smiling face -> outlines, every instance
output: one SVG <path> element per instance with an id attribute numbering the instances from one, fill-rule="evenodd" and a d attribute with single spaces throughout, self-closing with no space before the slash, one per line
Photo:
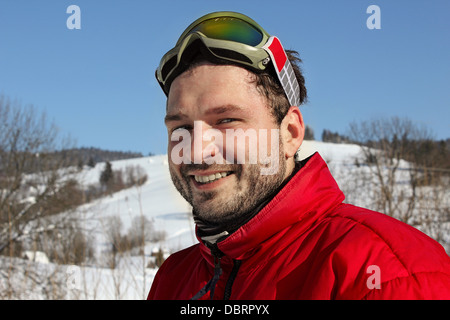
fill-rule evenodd
<path id="1" fill-rule="evenodd" d="M 294 165 L 293 157 L 303 138 L 303 124 L 298 108 L 291 108 L 282 124 L 278 125 L 270 111 L 267 100 L 257 89 L 251 72 L 236 66 L 222 66 L 203 63 L 177 77 L 172 84 L 167 103 L 167 114 L 165 120 L 169 137 L 168 151 L 169 159 L 169 168 L 173 183 L 184 198 L 192 205 L 197 218 L 215 224 L 227 224 L 251 211 L 269 195 L 273 193 L 292 172 Z M 174 150 L 179 151 L 179 140 L 170 138 L 180 132 L 189 133 L 190 140 L 186 140 L 189 144 L 191 153 L 182 155 L 192 161 L 182 163 L 173 159 Z M 272 161 L 276 160 L 276 171 L 271 174 L 260 174 L 269 164 L 261 159 L 261 153 L 266 153 Z M 257 161 L 251 161 L 254 154 L 260 155 Z M 215 138 L 205 140 L 206 133 Z M 231 132 L 241 134 L 227 135 Z M 197 151 L 201 151 L 199 160 Z"/>

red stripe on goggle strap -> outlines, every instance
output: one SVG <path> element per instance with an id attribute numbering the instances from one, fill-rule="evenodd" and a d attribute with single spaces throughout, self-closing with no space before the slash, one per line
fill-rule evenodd
<path id="1" fill-rule="evenodd" d="M 287 56 L 278 38 L 274 37 L 272 42 L 268 48 L 272 53 L 276 62 L 278 72 L 281 72 L 286 62 L 287 58 Z"/>

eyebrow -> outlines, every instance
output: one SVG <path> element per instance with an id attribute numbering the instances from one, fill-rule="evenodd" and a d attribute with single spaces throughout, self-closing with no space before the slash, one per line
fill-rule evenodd
<path id="1" fill-rule="evenodd" d="M 188 117 L 187 116 L 187 115 L 180 113 L 176 113 L 178 114 L 167 114 L 164 119 L 165 124 L 166 123 L 176 121 L 180 121 Z"/>
<path id="2" fill-rule="evenodd" d="M 223 114 L 223 113 L 240 111 L 244 110 L 242 108 L 236 105 L 225 105 L 223 106 L 222 106 L 211 108 L 205 111 L 204 115 L 208 116 L 214 114 Z M 176 121 L 181 121 L 189 117 L 185 114 L 180 112 L 180 113 L 167 114 L 164 119 L 165 124 L 166 123 Z"/>
<path id="3" fill-rule="evenodd" d="M 209 109 L 205 112 L 205 115 L 218 114 L 222 114 L 228 112 L 242 111 L 243 109 L 240 107 L 236 105 L 224 105 L 226 106 L 221 106 Z"/>

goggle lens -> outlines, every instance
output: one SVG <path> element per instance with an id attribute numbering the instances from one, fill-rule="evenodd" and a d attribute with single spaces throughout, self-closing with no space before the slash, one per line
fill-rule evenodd
<path id="1" fill-rule="evenodd" d="M 230 12 L 217 12 L 200 18 L 191 24 L 183 33 L 178 40 L 176 46 L 164 56 L 157 72 L 157 78 L 167 96 L 172 80 L 185 69 L 186 65 L 200 49 L 193 43 L 203 44 L 207 49 L 204 53 L 208 54 L 208 52 L 217 58 L 252 67 L 257 70 L 264 70 L 267 63 L 272 60 L 277 77 L 291 105 L 300 106 L 300 89 L 290 62 L 278 38 L 268 35 L 256 22 L 241 14 Z M 237 44 L 249 45 L 251 48 Z M 208 43 L 207 38 L 212 39 Z M 190 50 L 187 48 L 195 48 Z"/>
<path id="2" fill-rule="evenodd" d="M 232 41 L 254 46 L 260 44 L 263 38 L 263 34 L 250 24 L 240 19 L 229 17 L 220 17 L 206 20 L 195 26 L 189 33 L 200 32 L 207 37 L 215 39 Z"/>

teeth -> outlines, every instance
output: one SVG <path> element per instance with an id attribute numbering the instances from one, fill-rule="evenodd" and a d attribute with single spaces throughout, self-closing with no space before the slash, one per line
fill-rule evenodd
<path id="1" fill-rule="evenodd" d="M 222 172 L 220 173 L 212 174 L 208 176 L 195 175 L 194 177 L 197 182 L 204 183 L 209 183 L 219 179 L 225 177 L 230 173 L 228 172 Z"/>

